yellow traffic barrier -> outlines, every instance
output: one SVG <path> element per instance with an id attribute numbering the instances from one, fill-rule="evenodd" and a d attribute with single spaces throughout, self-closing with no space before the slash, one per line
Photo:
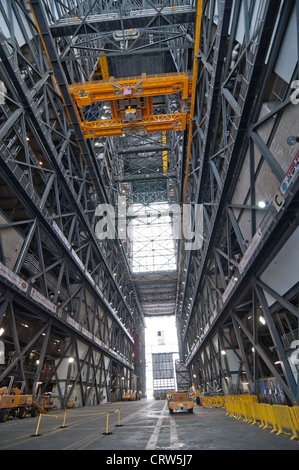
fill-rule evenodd
<path id="1" fill-rule="evenodd" d="M 113 433 L 111 432 L 109 432 L 109 416 L 110 412 L 107 412 L 106 423 L 106 432 L 103 433 L 103 435 L 109 435 Z"/>
<path id="2" fill-rule="evenodd" d="M 259 403 L 255 402 L 249 402 L 249 404 L 251 412 L 251 423 L 252 425 L 257 424 L 262 421 L 261 414 L 261 408 Z"/>
<path id="3" fill-rule="evenodd" d="M 40 412 L 38 422 L 35 434 L 31 436 L 34 437 L 39 436 L 38 432 L 40 424 L 42 414 Z"/>
<path id="4" fill-rule="evenodd" d="M 120 409 L 117 410 L 109 411 L 107 412 L 106 423 L 106 432 L 102 434 L 105 435 L 110 435 L 114 433 L 110 432 L 109 431 L 109 415 L 111 414 L 115 414 L 113 413 L 118 412 L 118 424 L 114 426 L 121 426 L 120 421 Z"/>
<path id="5" fill-rule="evenodd" d="M 250 406 L 250 402 L 245 401 L 241 403 L 243 410 L 244 421 L 248 423 L 251 423 L 252 421 L 252 415 Z"/>
<path id="6" fill-rule="evenodd" d="M 109 415 L 117 412 L 118 414 L 118 422 L 119 423 L 114 426 L 119 427 L 123 425 L 121 424 L 120 423 L 120 409 L 115 410 L 101 413 L 84 413 L 84 416 L 98 416 L 107 414 L 106 415 L 106 431 L 102 434 L 105 435 L 109 435 L 113 433 L 109 431 Z M 39 434 L 39 430 L 41 422 L 42 413 L 40 413 L 35 433 L 31 436 L 34 437 L 41 436 L 41 434 Z M 65 410 L 64 413 L 63 423 L 61 427 L 59 428 L 64 428 L 69 427 L 65 424 L 66 422 L 66 417 L 68 410 Z M 53 417 L 57 419 L 58 419 L 59 415 L 58 411 L 57 413 L 53 414 L 43 414 L 43 416 L 49 417 Z"/>
<path id="7" fill-rule="evenodd" d="M 274 413 L 273 406 L 269 404 L 265 404 L 261 403 L 262 404 L 259 404 L 260 411 L 260 415 L 261 423 L 259 427 L 263 428 L 264 429 L 271 429 L 271 433 L 277 431 L 277 421 Z"/>
<path id="8" fill-rule="evenodd" d="M 235 414 L 236 419 L 241 419 L 240 404 L 242 402 L 238 401 L 236 401 L 232 404 L 235 406 L 233 406 Z"/>
<path id="9" fill-rule="evenodd" d="M 290 408 L 292 424 L 292 429 L 293 435 L 290 440 L 297 439 L 295 438 L 299 439 L 299 406 L 292 406 L 294 407 Z"/>
<path id="10" fill-rule="evenodd" d="M 53 417 L 57 419 L 58 419 L 59 414 L 58 412 L 54 414 L 56 415 L 46 414 L 40 413 L 39 416 L 37 427 L 35 432 L 36 433 L 32 435 L 32 437 L 36 437 L 41 435 L 42 434 L 38 434 L 39 429 L 41 421 L 42 414 L 45 417 Z M 64 416 L 63 425 L 59 427 L 62 428 L 68 427 L 65 425 L 66 417 L 66 413 L 67 411 L 64 412 Z"/>
<path id="11" fill-rule="evenodd" d="M 285 405 L 273 405 L 261 403 L 258 403 L 256 396 L 241 396 L 226 396 L 225 401 L 226 415 L 244 421 L 253 425 L 256 424 L 263 429 L 269 429 L 271 433 L 276 433 L 277 435 L 284 434 L 288 435 L 292 433 L 291 439 L 299 439 L 299 406 L 290 407 Z M 246 398 L 250 399 L 247 402 Z"/>
<path id="12" fill-rule="evenodd" d="M 225 397 L 223 396 L 200 396 L 200 400 L 202 404 L 205 408 L 208 407 L 214 407 L 218 408 L 219 407 L 223 407 L 225 403 Z"/>
<path id="13" fill-rule="evenodd" d="M 273 408 L 276 419 L 278 430 L 277 435 L 284 434 L 289 434 L 288 430 L 293 430 L 293 424 L 290 409 L 288 406 L 280 405 L 273 405 Z"/>
<path id="14" fill-rule="evenodd" d="M 67 427 L 65 424 L 67 411 L 65 411 L 64 416 L 63 425 L 59 427 L 61 428 L 63 428 Z"/>
<path id="15" fill-rule="evenodd" d="M 235 415 L 234 409 L 234 405 L 233 400 L 229 399 L 228 398 L 225 402 L 225 406 L 227 411 L 226 415 L 231 416 L 229 417 L 234 417 Z"/>
<path id="16" fill-rule="evenodd" d="M 118 424 L 114 426 L 119 427 L 123 426 L 124 425 L 120 424 L 120 409 L 118 409 Z"/>

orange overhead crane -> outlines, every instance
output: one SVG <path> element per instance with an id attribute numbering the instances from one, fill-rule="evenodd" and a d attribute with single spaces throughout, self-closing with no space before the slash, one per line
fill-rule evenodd
<path id="1" fill-rule="evenodd" d="M 102 53 L 98 61 L 92 77 L 93 80 L 109 79 L 109 72 L 107 58 L 104 53 Z"/>
<path id="2" fill-rule="evenodd" d="M 126 133 L 145 131 L 149 134 L 156 131 L 184 130 L 189 122 L 190 118 L 191 77 L 185 73 L 149 75 L 144 74 L 140 77 L 132 77 L 121 79 L 110 78 L 106 80 L 93 81 L 85 83 L 74 84 L 70 86 L 69 91 L 76 106 L 81 124 L 82 130 L 86 138 L 92 138 L 116 135 L 120 136 Z M 180 92 L 181 100 L 181 107 L 180 112 L 169 114 L 155 114 L 153 100 L 154 96 L 172 95 Z M 93 121 L 86 121 L 82 108 L 97 102 L 109 102 L 112 117 L 108 119 L 101 119 Z"/>

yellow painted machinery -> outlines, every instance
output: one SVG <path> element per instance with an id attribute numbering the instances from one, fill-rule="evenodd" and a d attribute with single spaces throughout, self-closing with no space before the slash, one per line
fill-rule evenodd
<path id="1" fill-rule="evenodd" d="M 171 392 L 167 394 L 168 405 L 169 413 L 172 413 L 171 414 L 175 411 L 186 411 L 190 413 L 193 413 L 194 403 L 192 395 L 188 390 L 183 390 L 175 392 Z"/>
<path id="2" fill-rule="evenodd" d="M 35 400 L 32 403 L 31 416 L 33 417 L 37 415 L 38 413 L 43 414 L 47 414 L 49 410 L 50 410 L 54 408 L 54 404 L 51 395 L 46 394 L 40 396 Z"/>
<path id="3" fill-rule="evenodd" d="M 9 386 L 7 386 L 0 388 L 0 422 L 5 422 L 9 417 L 16 417 L 22 420 L 29 413 L 33 418 L 39 414 L 45 414 L 54 407 L 51 395 L 45 394 L 33 399 L 33 395 L 29 394 L 23 394 L 21 390 L 17 387 L 12 388 L 12 384 L 14 379 L 12 376 L 11 378 Z"/>
<path id="4" fill-rule="evenodd" d="M 27 413 L 31 413 L 32 407 L 32 395 L 28 395 L 22 394 L 21 390 L 16 387 L 11 389 L 11 393 L 8 393 L 8 387 L 2 387 L 0 390 L 0 422 L 5 422 L 10 416 L 17 417 L 20 419 L 23 419 Z"/>
<path id="5" fill-rule="evenodd" d="M 106 56 L 102 53 L 99 59 L 93 74 L 93 80 L 109 79 L 108 63 L 107 60 Z"/>
<path id="6" fill-rule="evenodd" d="M 68 88 L 76 107 L 83 132 L 86 138 L 92 138 L 116 135 L 121 136 L 126 133 L 144 131 L 150 133 L 159 131 L 184 130 L 190 121 L 190 111 L 191 81 L 189 75 L 185 73 L 150 75 L 144 74 L 140 77 L 132 77 L 121 79 L 110 78 L 106 80 L 91 81 L 86 83 L 74 84 Z M 181 111 L 169 114 L 157 114 L 156 105 L 153 97 L 162 97 L 162 101 L 165 101 L 165 95 L 171 95 L 179 93 L 181 98 Z M 84 110 L 95 103 L 100 103 L 109 109 L 109 117 L 102 116 L 97 120 L 86 120 Z"/>
<path id="7" fill-rule="evenodd" d="M 134 392 L 129 390 L 127 393 L 123 394 L 122 401 L 135 401 L 139 399 L 140 399 L 140 395 L 135 391 Z"/>

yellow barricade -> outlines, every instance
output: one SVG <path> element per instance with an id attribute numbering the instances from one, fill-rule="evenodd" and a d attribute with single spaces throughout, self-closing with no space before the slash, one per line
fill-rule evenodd
<path id="1" fill-rule="evenodd" d="M 253 425 L 257 424 L 264 429 L 270 429 L 273 434 L 275 431 L 276 435 L 293 433 L 291 439 L 299 439 L 299 406 L 290 407 L 285 405 L 274 405 L 259 403 L 256 395 L 229 395 L 225 396 L 201 397 L 202 404 L 205 408 L 210 407 L 219 407 L 224 406 L 226 409 L 226 415 L 230 417 L 234 417 L 239 420 L 243 420 Z"/>
<path id="2" fill-rule="evenodd" d="M 238 398 L 238 396 L 226 396 L 225 401 L 226 415 L 230 417 L 234 417 L 239 420 L 243 420 L 253 425 L 256 424 L 261 428 L 266 429 L 270 429 L 271 433 L 282 434 L 288 434 L 292 433 L 291 439 L 299 439 L 299 406 L 290 407 L 285 405 L 272 405 L 257 402 L 257 397 L 253 396 L 246 396 L 251 398 L 247 401 L 245 400 L 245 396 L 239 396 L 243 398 Z"/>
<path id="3" fill-rule="evenodd" d="M 233 402 L 228 397 L 225 401 L 225 406 L 227 413 L 225 414 L 231 417 L 233 417 L 234 413 Z"/>
<path id="4" fill-rule="evenodd" d="M 264 429 L 271 429 L 272 426 L 271 434 L 272 433 L 278 430 L 276 417 L 274 413 L 273 406 L 269 404 L 259 404 L 260 409 L 261 423 L 260 427 Z"/>
<path id="5" fill-rule="evenodd" d="M 87 416 L 99 416 L 107 414 L 106 415 L 106 431 L 102 434 L 108 435 L 113 433 L 109 431 L 109 415 L 111 414 L 118 413 L 118 424 L 114 426 L 118 427 L 122 426 L 120 423 L 120 409 L 115 409 L 115 410 L 103 412 L 104 413 L 85 413 L 82 415 Z M 40 413 L 35 433 L 31 436 L 34 437 L 41 436 L 38 433 L 40 426 L 42 416 L 47 417 L 53 417 L 57 419 L 58 419 L 59 415 L 59 411 L 54 414 L 49 414 L 43 415 L 45 414 Z M 60 428 L 64 428 L 69 427 L 65 425 L 66 419 L 66 417 L 68 410 L 64 410 L 66 411 L 61 411 L 61 413 L 64 413 L 64 417 L 62 426 L 60 426 Z"/>
<path id="6" fill-rule="evenodd" d="M 256 402 L 250 402 L 249 404 L 251 412 L 251 424 L 259 424 L 258 421 L 262 422 L 262 412 L 260 404 Z"/>
<path id="7" fill-rule="evenodd" d="M 278 430 L 277 435 L 282 434 L 287 434 L 289 433 L 285 431 L 287 430 L 292 430 L 294 435 L 294 432 L 296 435 L 296 430 L 294 426 L 290 409 L 288 406 L 280 405 L 273 405 L 273 408 L 274 412 L 277 422 Z M 295 437 L 295 435 L 292 436 Z"/>
<path id="8" fill-rule="evenodd" d="M 202 397 L 201 400 L 202 404 L 205 408 L 213 406 L 211 404 L 211 398 L 213 397 L 204 396 L 206 397 Z"/>
<path id="9" fill-rule="evenodd" d="M 295 439 L 296 437 L 298 440 L 299 436 L 299 406 L 295 406 L 291 408 L 290 408 L 292 423 L 292 429 L 293 435 L 291 438 L 291 440 Z"/>
<path id="10" fill-rule="evenodd" d="M 56 414 L 47 414 L 47 415 L 40 413 L 39 416 L 37 427 L 35 432 L 36 433 L 31 436 L 34 437 L 40 436 L 40 434 L 38 434 L 39 429 L 41 421 L 41 417 L 44 416 L 49 417 L 53 417 L 57 419 L 58 419 L 59 413 L 59 412 L 54 413 Z M 63 428 L 67 427 L 65 424 L 66 419 L 66 415 L 67 411 L 65 411 L 64 414 L 63 425 L 60 427 Z"/>
<path id="11" fill-rule="evenodd" d="M 235 416 L 239 421 L 241 418 L 241 401 L 236 401 L 234 402 L 233 400 L 233 404 L 235 412 Z"/>
<path id="12" fill-rule="evenodd" d="M 223 407 L 225 403 L 225 397 L 223 396 L 219 396 L 215 397 L 216 399 L 216 407 Z"/>
<path id="13" fill-rule="evenodd" d="M 242 401 L 243 413 L 244 417 L 244 421 L 250 423 L 252 422 L 252 415 L 250 406 L 250 402 L 248 402 L 244 401 L 243 403 Z"/>
<path id="14" fill-rule="evenodd" d="M 225 397 L 223 396 L 202 396 L 200 397 L 202 405 L 206 408 L 207 407 L 223 407 L 225 404 Z"/>

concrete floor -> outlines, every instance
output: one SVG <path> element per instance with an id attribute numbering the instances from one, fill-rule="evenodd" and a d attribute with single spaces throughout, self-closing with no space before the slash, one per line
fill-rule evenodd
<path id="1" fill-rule="evenodd" d="M 38 417 L 34 418 L 27 416 L 23 421 L 16 418 L 0 424 L 0 450 L 91 450 L 116 451 L 105 453 L 106 458 L 118 458 L 117 451 L 133 451 L 127 455 L 138 456 L 140 451 L 145 450 L 152 452 L 141 453 L 144 462 L 147 455 L 170 451 L 172 455 L 192 455 L 192 451 L 201 450 L 299 450 L 299 440 L 290 441 L 291 436 L 271 434 L 269 430 L 264 430 L 244 422 L 225 416 L 225 409 L 206 409 L 195 405 L 194 414 L 182 413 L 169 414 L 166 401 L 159 401 L 143 399 L 136 402 L 122 402 L 70 410 L 66 414 L 65 427 L 61 427 L 64 419 L 64 412 L 59 412 L 58 419 L 53 411 L 47 415 L 42 415 L 38 429 Z M 181 466 L 187 466 L 189 457 L 184 457 L 185 461 L 180 462 Z M 117 464 L 122 462 L 109 461 L 106 463 Z M 109 420 L 107 428 L 107 414 L 109 410 Z M 119 416 L 121 426 L 117 427 Z M 131 462 L 132 466 L 138 467 L 136 459 L 136 465 Z M 150 463 L 157 465 L 154 461 Z"/>

